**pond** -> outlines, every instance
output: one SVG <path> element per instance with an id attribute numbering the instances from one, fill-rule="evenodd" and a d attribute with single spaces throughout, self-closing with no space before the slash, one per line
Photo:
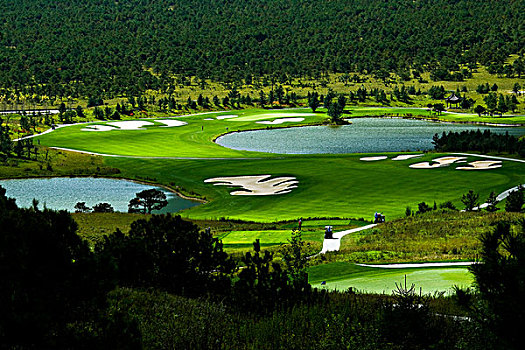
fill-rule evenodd
<path id="1" fill-rule="evenodd" d="M 508 133 L 517 136 L 525 134 L 525 128 L 519 127 L 499 127 L 435 122 L 393 118 L 356 118 L 351 120 L 352 125 L 336 126 L 314 126 L 259 130 L 231 133 L 217 138 L 216 142 L 220 145 L 232 149 L 286 154 L 349 153 L 397 152 L 406 151 L 420 151 L 433 149 L 432 138 L 436 133 L 441 134 L 442 132 L 470 130 L 484 130 L 489 129 L 494 132 Z"/>
<path id="2" fill-rule="evenodd" d="M 187 200 L 177 196 L 176 194 L 157 187 L 119 179 L 95 178 L 84 177 L 86 178 L 41 178 L 0 180 L 0 186 L 5 188 L 7 197 L 16 198 L 16 202 L 19 207 L 30 207 L 34 197 L 40 202 L 39 207 L 43 209 L 44 203 L 47 208 L 74 212 L 74 207 L 77 202 L 85 202 L 87 206 L 91 207 L 96 204 L 103 202 L 111 204 L 116 211 L 127 212 L 129 201 L 140 191 L 153 188 L 163 191 L 166 195 L 169 204 L 160 211 L 153 211 L 153 213 L 162 213 L 175 212 L 198 205 L 198 202 Z"/>

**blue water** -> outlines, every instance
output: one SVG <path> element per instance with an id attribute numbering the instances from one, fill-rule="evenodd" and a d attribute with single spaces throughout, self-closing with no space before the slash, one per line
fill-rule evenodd
<path id="1" fill-rule="evenodd" d="M 512 135 L 520 136 L 525 134 L 525 127 L 494 127 L 463 124 L 443 123 L 404 119 L 374 118 L 357 118 L 352 120 L 352 125 L 336 126 L 316 126 L 258 130 L 226 134 L 215 141 L 225 147 L 233 149 L 288 154 L 305 154 L 328 153 L 336 154 L 349 153 L 397 152 L 406 151 L 420 151 L 433 149 L 432 138 L 436 133 L 440 134 L 445 131 L 482 130 L 490 129 L 491 131 L 504 133 L 508 131 Z"/>
<path id="2" fill-rule="evenodd" d="M 16 198 L 16 202 L 19 207 L 31 207 L 33 198 L 38 199 L 40 208 L 46 207 L 52 209 L 74 212 L 74 207 L 77 202 L 85 202 L 89 207 L 102 202 L 110 203 L 116 211 L 127 212 L 129 201 L 140 191 L 156 187 L 118 179 L 92 178 L 41 178 L 39 179 L 22 179 L 0 180 L 0 186 L 5 188 L 7 197 Z M 161 213 L 176 212 L 199 204 L 199 203 L 181 198 L 175 194 L 161 188 L 157 188 L 165 193 L 169 204 L 160 211 L 153 211 L 153 213 Z"/>

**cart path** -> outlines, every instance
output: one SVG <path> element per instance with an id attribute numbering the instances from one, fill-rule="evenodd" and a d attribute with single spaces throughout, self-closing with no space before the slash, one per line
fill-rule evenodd
<path id="1" fill-rule="evenodd" d="M 477 262 L 435 262 L 433 263 L 411 263 L 389 264 L 356 264 L 356 265 L 364 267 L 378 268 L 393 269 L 412 268 L 437 267 L 444 267 L 465 266 L 469 266 Z"/>
<path id="2" fill-rule="evenodd" d="M 369 225 L 368 225 L 352 229 L 333 233 L 333 238 L 331 239 L 324 239 L 323 243 L 323 247 L 320 253 L 325 253 L 331 251 L 338 251 L 340 248 L 341 238 L 348 234 L 357 232 L 375 227 L 378 224 L 371 224 Z"/>
<path id="3" fill-rule="evenodd" d="M 451 152 L 450 154 L 455 155 L 469 156 L 485 158 L 491 159 L 502 160 L 511 161 L 516 162 L 525 163 L 525 160 L 518 159 L 505 157 L 492 156 L 479 154 L 467 153 L 455 153 Z"/>

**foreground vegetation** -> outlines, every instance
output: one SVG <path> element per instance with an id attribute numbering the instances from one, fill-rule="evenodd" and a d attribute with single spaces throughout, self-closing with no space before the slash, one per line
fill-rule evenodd
<path id="1" fill-rule="evenodd" d="M 332 253 L 327 259 L 331 261 L 376 262 L 380 261 L 387 262 L 462 260 L 475 260 L 481 252 L 481 243 L 478 238 L 490 231 L 496 223 L 503 221 L 513 222 L 515 226 L 523 215 L 518 213 L 498 212 L 494 213 L 482 212 L 460 212 L 448 210 L 437 210 L 387 222 L 373 229 L 346 236 L 342 239 L 341 250 L 337 253 Z"/>
<path id="2" fill-rule="evenodd" d="M 0 188 L 0 262 L 3 287 L 0 291 L 1 310 L 0 329 L 3 346 L 20 348 L 92 348 L 96 347 L 147 348 L 188 347 L 202 349 L 213 347 L 230 348 L 338 348 L 342 345 L 360 349 L 413 349 L 433 347 L 437 349 L 490 347 L 519 349 L 523 336 L 518 330 L 524 319 L 521 297 L 523 292 L 523 260 L 519 254 L 523 244 L 525 221 L 521 220 L 515 230 L 501 221 L 492 231 L 482 235 L 481 263 L 472 268 L 478 288 L 476 293 L 458 289 L 453 297 L 420 295 L 412 285 L 399 285 L 392 297 L 362 295 L 349 291 L 342 293 L 311 289 L 307 283 L 307 262 L 300 236 L 293 236 L 288 246 L 283 247 L 281 260 L 269 252 L 261 252 L 257 241 L 253 251 L 245 254 L 238 260 L 225 253 L 219 241 L 179 217 L 157 216 L 134 222 L 126 235 L 118 231 L 107 237 L 92 251 L 76 234 L 76 226 L 69 213 L 37 208 L 19 209 L 13 200 L 5 197 L 5 191 Z M 468 316 L 461 320 L 452 316 Z"/>

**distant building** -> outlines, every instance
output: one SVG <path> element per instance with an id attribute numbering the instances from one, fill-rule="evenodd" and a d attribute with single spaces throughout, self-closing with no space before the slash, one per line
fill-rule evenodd
<path id="1" fill-rule="evenodd" d="M 461 98 L 455 95 L 457 94 L 453 93 L 450 96 L 445 98 L 445 101 L 447 105 L 447 107 L 454 105 L 457 109 L 459 103 L 461 102 Z"/>

